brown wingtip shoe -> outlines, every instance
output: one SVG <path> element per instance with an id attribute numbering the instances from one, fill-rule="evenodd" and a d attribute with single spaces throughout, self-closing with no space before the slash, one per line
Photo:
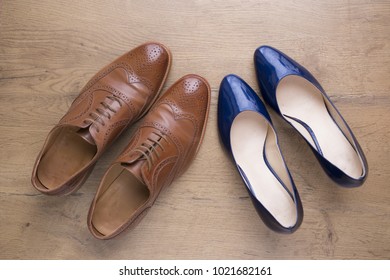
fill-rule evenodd
<path id="1" fill-rule="evenodd" d="M 160 43 L 151 42 L 143 44 L 120 57 L 97 73 L 86 85 L 72 104 L 68 111 L 56 126 L 51 130 L 41 151 L 38 156 L 34 166 L 31 180 L 34 187 L 43 193 L 50 195 L 62 195 L 69 194 L 77 190 L 84 182 L 92 170 L 95 163 L 110 144 L 122 133 L 125 128 L 140 118 L 146 113 L 157 98 L 167 77 L 171 62 L 171 55 L 168 49 Z"/>
<path id="2" fill-rule="evenodd" d="M 162 95 L 143 120 L 139 128 L 132 137 L 129 144 L 121 154 L 109 168 L 103 178 L 89 210 L 88 221 L 88 226 L 92 234 L 99 239 L 109 239 L 117 235 L 130 226 L 135 226 L 142 218 L 153 204 L 161 190 L 172 183 L 174 179 L 184 172 L 193 159 L 201 144 L 205 131 L 210 103 L 210 88 L 208 82 L 202 77 L 195 75 L 187 75 L 179 80 Z"/>

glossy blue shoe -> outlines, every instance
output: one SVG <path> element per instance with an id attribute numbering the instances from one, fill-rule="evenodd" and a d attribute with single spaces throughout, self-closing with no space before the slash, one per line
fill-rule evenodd
<path id="1" fill-rule="evenodd" d="M 337 183 L 345 187 L 355 187 L 363 184 L 367 176 L 368 168 L 365 156 L 358 142 L 347 124 L 316 79 L 302 66 L 280 51 L 268 46 L 262 46 L 255 51 L 254 58 L 255 66 L 260 89 L 265 101 L 302 135 L 310 146 L 326 173 Z"/>
<path id="2" fill-rule="evenodd" d="M 232 156 L 235 164 L 256 209 L 263 222 L 272 230 L 284 233 L 292 233 L 301 225 L 303 217 L 303 210 L 299 195 L 279 148 L 277 136 L 275 132 L 269 115 L 264 105 L 254 91 L 240 77 L 233 75 L 228 75 L 221 81 L 218 104 L 218 126 L 221 139 L 225 147 Z"/>

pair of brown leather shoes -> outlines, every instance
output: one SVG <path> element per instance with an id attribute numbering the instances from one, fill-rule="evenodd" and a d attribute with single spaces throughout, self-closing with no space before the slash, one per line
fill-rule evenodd
<path id="1" fill-rule="evenodd" d="M 108 239 L 115 236 L 131 225 L 135 225 L 153 204 L 162 188 L 167 186 L 188 167 L 199 148 L 205 131 L 210 102 L 210 87 L 205 79 L 196 75 L 186 75 L 176 82 L 156 101 L 166 79 L 171 65 L 171 54 L 166 47 L 158 43 L 146 43 L 125 54 L 101 70 L 88 82 L 65 115 L 49 134 L 34 166 L 32 177 L 32 185 L 41 192 L 48 195 L 64 195 L 72 193 L 82 186 L 99 158 L 114 140 L 129 126 L 147 114 L 125 149 L 108 169 L 103 178 L 91 205 L 88 217 L 88 225 L 92 234 L 99 239 Z"/>

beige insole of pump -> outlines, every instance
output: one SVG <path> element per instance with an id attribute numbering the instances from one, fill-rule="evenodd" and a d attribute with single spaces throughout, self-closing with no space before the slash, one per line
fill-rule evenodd
<path id="1" fill-rule="evenodd" d="M 96 230 L 105 235 L 111 234 L 121 226 L 128 221 L 135 211 L 145 203 L 149 197 L 149 189 L 133 175 L 119 164 L 110 169 L 111 175 L 106 177 L 106 181 L 108 185 L 100 196 L 97 200 L 92 218 L 92 223 Z"/>
<path id="2" fill-rule="evenodd" d="M 329 114 L 323 97 L 320 91 L 313 85 L 305 79 L 294 75 L 283 78 L 280 82 L 277 89 L 277 100 L 281 113 L 302 135 L 316 150 L 316 146 L 309 132 L 300 124 L 296 121 L 288 117 L 292 117 L 300 120 L 310 127 L 314 134 L 320 147 L 324 157 L 333 164 L 352 178 L 359 178 L 363 173 L 361 161 L 356 151 Z"/>
<path id="3" fill-rule="evenodd" d="M 37 170 L 37 175 L 40 182 L 48 189 L 54 189 L 63 184 L 70 178 L 89 163 L 96 153 L 96 147 L 86 141 L 74 131 L 67 129 L 63 129 L 55 139 L 55 141 L 42 157 Z"/>
<path id="4" fill-rule="evenodd" d="M 244 172 L 252 188 L 254 195 L 273 216 L 279 223 L 285 227 L 291 227 L 295 225 L 297 218 L 296 206 L 291 196 L 270 170 L 264 160 L 263 153 L 263 149 L 266 141 L 269 134 L 274 132 L 264 117 L 257 113 L 252 111 L 245 111 L 236 116 L 233 122 L 230 135 L 232 151 L 236 162 Z M 274 157 L 271 162 L 276 162 L 280 165 L 273 170 L 279 170 L 286 168 L 278 151 L 276 158 L 275 153 L 271 153 Z M 285 184 L 291 186 L 290 181 Z"/>

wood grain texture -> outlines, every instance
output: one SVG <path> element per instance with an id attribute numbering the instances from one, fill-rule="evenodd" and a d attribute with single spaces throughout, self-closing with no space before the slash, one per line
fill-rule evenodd
<path id="1" fill-rule="evenodd" d="M 389 123 L 390 103 L 390 2 L 362 0 L 298 1 L 265 0 L 181 1 L 91 1 L 68 0 L 58 1 L 0 1 L 0 259 L 390 259 L 390 127 Z M 127 143 L 135 127 L 126 131 L 101 159 L 85 185 L 76 193 L 67 197 L 47 197 L 37 192 L 30 184 L 32 166 L 47 134 L 65 112 L 82 87 L 95 72 L 118 56 L 144 42 L 153 40 L 162 42 L 172 50 L 173 64 L 164 90 L 186 73 L 195 73 L 208 78 L 212 88 L 211 110 L 204 142 L 197 157 L 187 172 L 162 192 L 151 211 L 137 227 L 110 241 L 95 240 L 88 231 L 86 224 L 87 211 L 104 171 Z M 259 219 L 232 163 L 222 148 L 218 136 L 216 114 L 219 83 L 226 74 L 237 73 L 258 91 L 252 59 L 255 48 L 264 44 L 279 48 L 304 65 L 316 76 L 351 126 L 368 158 L 370 173 L 364 186 L 357 189 L 342 189 L 330 181 L 301 137 L 271 111 L 280 140 L 283 153 L 300 192 L 306 214 L 301 228 L 294 235 L 280 235 L 268 230 Z"/>

